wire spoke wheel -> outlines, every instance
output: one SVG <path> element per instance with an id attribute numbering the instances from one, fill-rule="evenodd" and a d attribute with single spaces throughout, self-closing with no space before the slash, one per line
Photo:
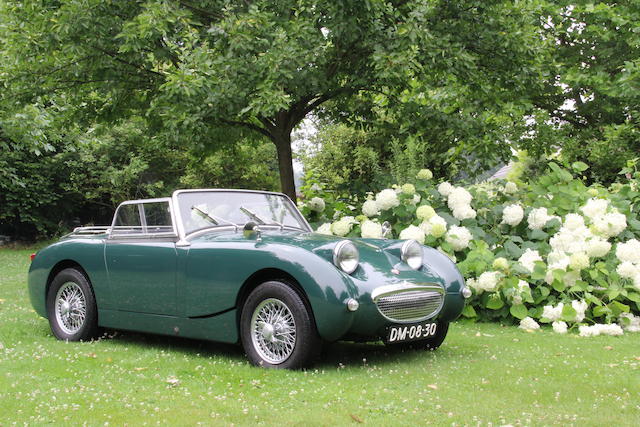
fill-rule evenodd
<path id="1" fill-rule="evenodd" d="M 58 325 L 65 333 L 71 335 L 76 333 L 81 329 L 84 324 L 87 313 L 87 305 L 84 293 L 79 285 L 74 282 L 65 282 L 59 289 L 55 298 L 55 314 Z"/>
<path id="2" fill-rule="evenodd" d="M 296 341 L 296 326 L 293 314 L 287 305 L 279 299 L 273 298 L 268 298 L 257 305 L 253 312 L 250 324 L 251 326 L 251 339 L 254 347 L 260 357 L 269 363 L 276 365 L 285 362 L 291 355 L 295 349 Z"/>

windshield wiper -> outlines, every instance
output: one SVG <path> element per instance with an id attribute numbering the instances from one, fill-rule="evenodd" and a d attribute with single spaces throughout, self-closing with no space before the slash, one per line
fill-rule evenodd
<path id="1" fill-rule="evenodd" d="M 246 208 L 241 206 L 240 209 L 244 214 L 248 216 L 253 220 L 259 223 L 259 225 L 275 225 L 279 226 L 281 231 L 283 230 L 285 226 L 284 224 L 273 219 L 268 223 L 253 212 Z"/>
<path id="2" fill-rule="evenodd" d="M 200 216 L 211 221 L 214 225 L 219 225 L 220 220 L 221 221 L 227 223 L 235 227 L 236 232 L 239 226 L 236 224 L 230 221 L 225 219 L 206 212 L 194 205 L 191 209 L 196 211 Z"/>
<path id="3" fill-rule="evenodd" d="M 267 223 L 256 214 L 248 209 L 242 206 L 238 209 L 253 220 L 257 222 L 262 225 L 266 224 Z"/>

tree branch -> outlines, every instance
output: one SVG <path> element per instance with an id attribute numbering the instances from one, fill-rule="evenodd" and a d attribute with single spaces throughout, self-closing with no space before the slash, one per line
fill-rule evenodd
<path id="1" fill-rule="evenodd" d="M 199 7 L 193 5 L 188 2 L 180 0 L 179 3 L 186 8 L 194 12 L 198 13 L 201 17 L 210 18 L 214 18 L 220 20 L 224 18 L 224 15 L 222 14 L 199 8 Z M 206 23 L 211 23 L 212 21 L 211 19 Z"/>
<path id="2" fill-rule="evenodd" d="M 267 130 L 255 124 L 241 121 L 228 120 L 222 119 L 221 122 L 228 125 L 235 126 L 240 126 L 245 127 L 260 133 L 265 136 L 272 140 L 273 140 L 272 134 Z"/>
<path id="3" fill-rule="evenodd" d="M 165 76 L 161 73 L 148 69 L 137 64 L 132 63 L 123 59 L 116 54 L 118 53 L 108 51 L 98 46 L 93 45 L 92 47 L 110 57 L 114 60 L 121 63 L 137 69 L 144 72 L 163 77 Z"/>

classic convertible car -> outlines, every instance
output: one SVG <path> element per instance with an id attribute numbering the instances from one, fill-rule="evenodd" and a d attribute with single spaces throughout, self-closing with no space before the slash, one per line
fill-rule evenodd
<path id="1" fill-rule="evenodd" d="M 443 342 L 450 322 L 458 317 L 470 292 L 455 265 L 444 255 L 413 240 L 347 239 L 315 233 L 288 197 L 278 193 L 238 190 L 178 190 L 169 198 L 126 201 L 117 208 L 111 227 L 81 227 L 33 256 L 29 274 L 29 292 L 32 305 L 41 316 L 48 318 L 53 334 L 64 341 L 88 340 L 96 336 L 100 327 L 173 335 L 230 343 L 241 343 L 249 360 L 259 366 L 282 368 L 306 367 L 319 355 L 321 342 L 340 340 L 371 341 L 381 340 L 390 345 L 434 349 Z"/>

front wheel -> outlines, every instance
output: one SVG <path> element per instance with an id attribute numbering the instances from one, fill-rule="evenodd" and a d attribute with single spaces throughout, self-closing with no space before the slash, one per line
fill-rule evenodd
<path id="1" fill-rule="evenodd" d="M 436 333 L 432 336 L 426 339 L 395 344 L 388 344 L 392 347 L 400 349 L 413 350 L 436 350 L 443 342 L 448 332 L 449 324 L 448 322 L 438 322 Z"/>
<path id="2" fill-rule="evenodd" d="M 82 272 L 73 268 L 68 268 L 59 272 L 53 280 L 47 294 L 47 313 L 52 332 L 59 340 L 76 341 L 83 341 L 97 337 L 98 330 L 96 301 L 90 283 Z"/>
<path id="3" fill-rule="evenodd" d="M 294 369 L 306 367 L 313 362 L 320 352 L 321 343 L 313 319 L 303 301 L 296 291 L 284 282 L 276 281 L 268 281 L 258 286 L 248 297 L 243 307 L 240 322 L 241 341 L 247 356 L 252 364 L 269 368 Z"/>

